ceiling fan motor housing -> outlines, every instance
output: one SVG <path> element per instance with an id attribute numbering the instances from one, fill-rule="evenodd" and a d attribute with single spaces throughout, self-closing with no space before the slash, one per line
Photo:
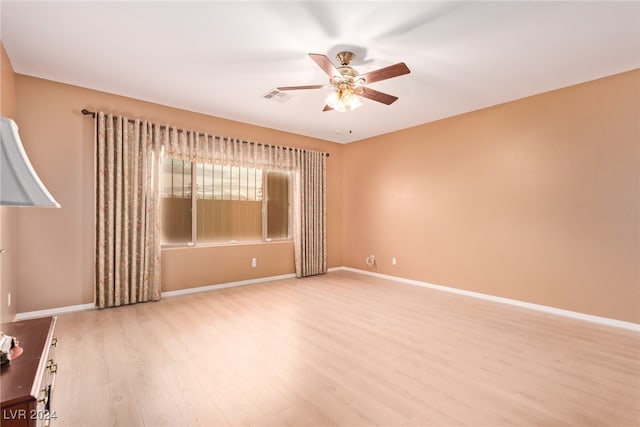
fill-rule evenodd
<path id="1" fill-rule="evenodd" d="M 330 77 L 330 84 L 340 91 L 349 91 L 353 93 L 359 94 L 363 91 L 364 79 L 359 78 L 359 73 L 353 68 L 348 65 L 355 56 L 352 52 L 346 51 L 337 53 L 337 58 L 342 66 L 336 68 L 340 75 Z"/>

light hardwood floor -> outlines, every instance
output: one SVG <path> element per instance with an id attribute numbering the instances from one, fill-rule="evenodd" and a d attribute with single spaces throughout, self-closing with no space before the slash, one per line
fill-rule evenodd
<path id="1" fill-rule="evenodd" d="M 312 278 L 287 280 L 165 299 L 160 302 L 59 316 L 57 329 L 59 370 L 53 400 L 57 418 L 53 426 L 128 426 L 321 425 L 360 426 L 368 425 L 475 426 L 640 426 L 640 334 L 633 332 L 346 272 L 336 272 Z"/>

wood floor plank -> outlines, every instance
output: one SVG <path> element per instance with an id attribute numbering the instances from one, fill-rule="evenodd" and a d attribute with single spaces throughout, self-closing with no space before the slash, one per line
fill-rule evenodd
<path id="1" fill-rule="evenodd" d="M 638 333 L 544 313 L 347 272 L 336 272 L 305 279 L 292 279 L 165 299 L 159 302 L 59 316 L 57 328 L 59 373 L 53 398 L 57 419 L 53 426 L 227 426 L 231 425 L 346 426 L 388 425 L 393 426 L 640 426 L 640 337 Z"/>

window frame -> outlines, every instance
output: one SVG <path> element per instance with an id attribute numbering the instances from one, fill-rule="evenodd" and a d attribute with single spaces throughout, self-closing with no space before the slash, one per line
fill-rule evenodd
<path id="1" fill-rule="evenodd" d="M 288 197 L 287 208 L 287 231 L 288 237 L 284 238 L 268 238 L 268 176 L 270 171 L 266 169 L 253 168 L 262 173 L 261 225 L 261 236 L 260 240 L 253 240 L 209 242 L 198 243 L 197 235 L 198 231 L 197 220 L 197 201 L 199 200 L 197 174 L 197 164 L 209 164 L 204 162 L 190 161 L 191 189 L 190 193 L 191 201 L 191 241 L 187 242 L 171 243 L 161 241 L 161 248 L 199 247 L 218 246 L 251 245 L 268 243 L 293 241 L 293 223 L 292 219 L 293 209 L 292 203 L 293 199 L 292 195 L 294 174 L 290 171 L 284 170 L 274 170 L 277 172 L 285 173 L 288 175 L 287 184 Z M 162 161 L 166 160 L 187 162 L 186 160 L 176 159 L 162 155 Z M 229 164 L 222 164 L 223 167 L 240 167 Z M 228 200 L 223 197 L 223 201 Z M 164 198 L 161 194 L 160 199 Z"/>

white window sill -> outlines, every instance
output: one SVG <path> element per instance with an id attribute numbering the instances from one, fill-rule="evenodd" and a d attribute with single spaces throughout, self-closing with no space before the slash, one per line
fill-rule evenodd
<path id="1" fill-rule="evenodd" d="M 293 242 L 293 239 L 271 239 L 273 240 L 259 241 L 244 241 L 236 242 L 236 241 L 212 243 L 197 243 L 199 244 L 187 243 L 161 244 L 161 249 L 189 248 L 223 247 L 243 246 L 256 245 Z"/>

